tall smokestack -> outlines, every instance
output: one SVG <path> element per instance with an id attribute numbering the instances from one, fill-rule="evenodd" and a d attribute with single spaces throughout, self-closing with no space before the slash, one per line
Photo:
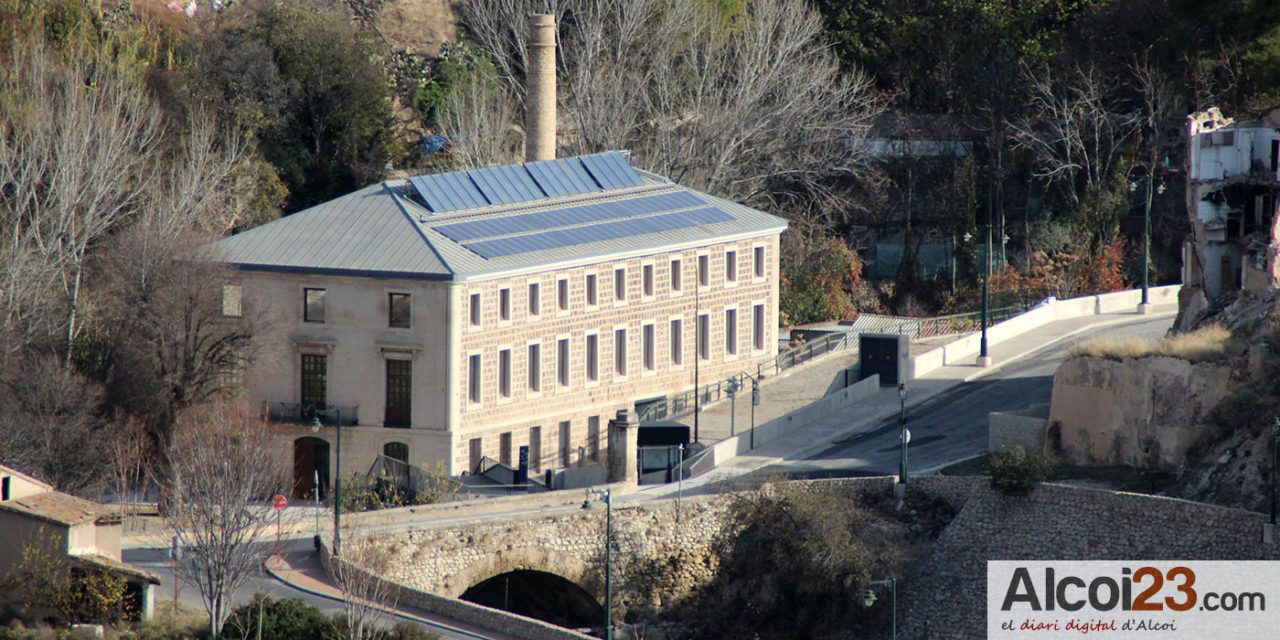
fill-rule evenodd
<path id="1" fill-rule="evenodd" d="M 526 138 L 526 161 L 551 160 L 555 158 L 557 109 L 556 101 L 555 19 L 553 15 L 536 14 L 530 16 L 528 21 L 529 31 L 526 101 L 524 118 Z"/>

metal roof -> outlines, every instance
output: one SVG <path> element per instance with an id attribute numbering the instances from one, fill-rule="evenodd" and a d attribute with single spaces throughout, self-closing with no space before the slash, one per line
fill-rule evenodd
<path id="1" fill-rule="evenodd" d="M 460 280 L 666 250 L 782 231 L 787 223 L 772 215 L 680 186 L 656 175 L 634 170 L 622 153 L 611 153 L 385 181 L 222 240 L 211 247 L 216 258 L 244 269 L 397 278 Z"/>

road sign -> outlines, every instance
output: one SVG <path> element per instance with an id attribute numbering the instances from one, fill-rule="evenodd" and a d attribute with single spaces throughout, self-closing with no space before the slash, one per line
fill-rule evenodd
<path id="1" fill-rule="evenodd" d="M 900 439 L 904 440 L 905 442 L 909 444 L 911 437 L 911 433 L 909 429 L 903 429 Z"/>
<path id="2" fill-rule="evenodd" d="M 273 501 L 274 508 L 279 509 L 285 509 L 287 506 L 287 498 L 283 495 L 275 495 Z"/>

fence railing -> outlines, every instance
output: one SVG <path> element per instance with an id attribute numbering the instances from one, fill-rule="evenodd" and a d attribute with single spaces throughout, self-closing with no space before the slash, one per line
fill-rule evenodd
<path id="1" fill-rule="evenodd" d="M 311 425 L 318 419 L 321 426 L 336 426 L 340 419 L 342 426 L 355 426 L 359 425 L 358 406 L 338 406 L 318 407 L 313 404 L 307 404 L 269 401 L 264 403 L 263 412 L 268 419 L 275 422 L 306 425 Z"/>
<path id="2" fill-rule="evenodd" d="M 852 334 L 871 333 L 900 333 L 915 338 L 927 338 L 976 331 L 981 327 L 981 311 L 925 318 L 894 316 L 862 313 L 858 315 L 848 329 Z M 988 324 L 994 324 L 1025 312 L 1029 305 L 1012 305 L 988 310 Z"/>

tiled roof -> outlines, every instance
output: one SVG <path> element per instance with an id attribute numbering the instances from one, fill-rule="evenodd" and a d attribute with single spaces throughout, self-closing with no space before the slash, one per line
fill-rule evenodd
<path id="1" fill-rule="evenodd" d="M 157 575 L 141 568 L 112 558 L 96 554 L 79 554 L 72 557 L 74 561 L 94 567 L 120 573 L 142 579 L 152 584 L 160 585 L 160 580 Z"/>
<path id="2" fill-rule="evenodd" d="M 51 491 L 0 502 L 0 509 L 24 514 L 50 522 L 70 526 L 95 521 L 104 514 L 96 503 L 55 491 Z"/>
<path id="3" fill-rule="evenodd" d="M 772 215 L 672 183 L 665 178 L 633 169 L 622 154 L 613 153 L 382 182 L 220 241 L 213 246 L 218 258 L 243 269 L 381 277 L 459 280 L 675 249 L 782 231 L 787 222 Z"/>

